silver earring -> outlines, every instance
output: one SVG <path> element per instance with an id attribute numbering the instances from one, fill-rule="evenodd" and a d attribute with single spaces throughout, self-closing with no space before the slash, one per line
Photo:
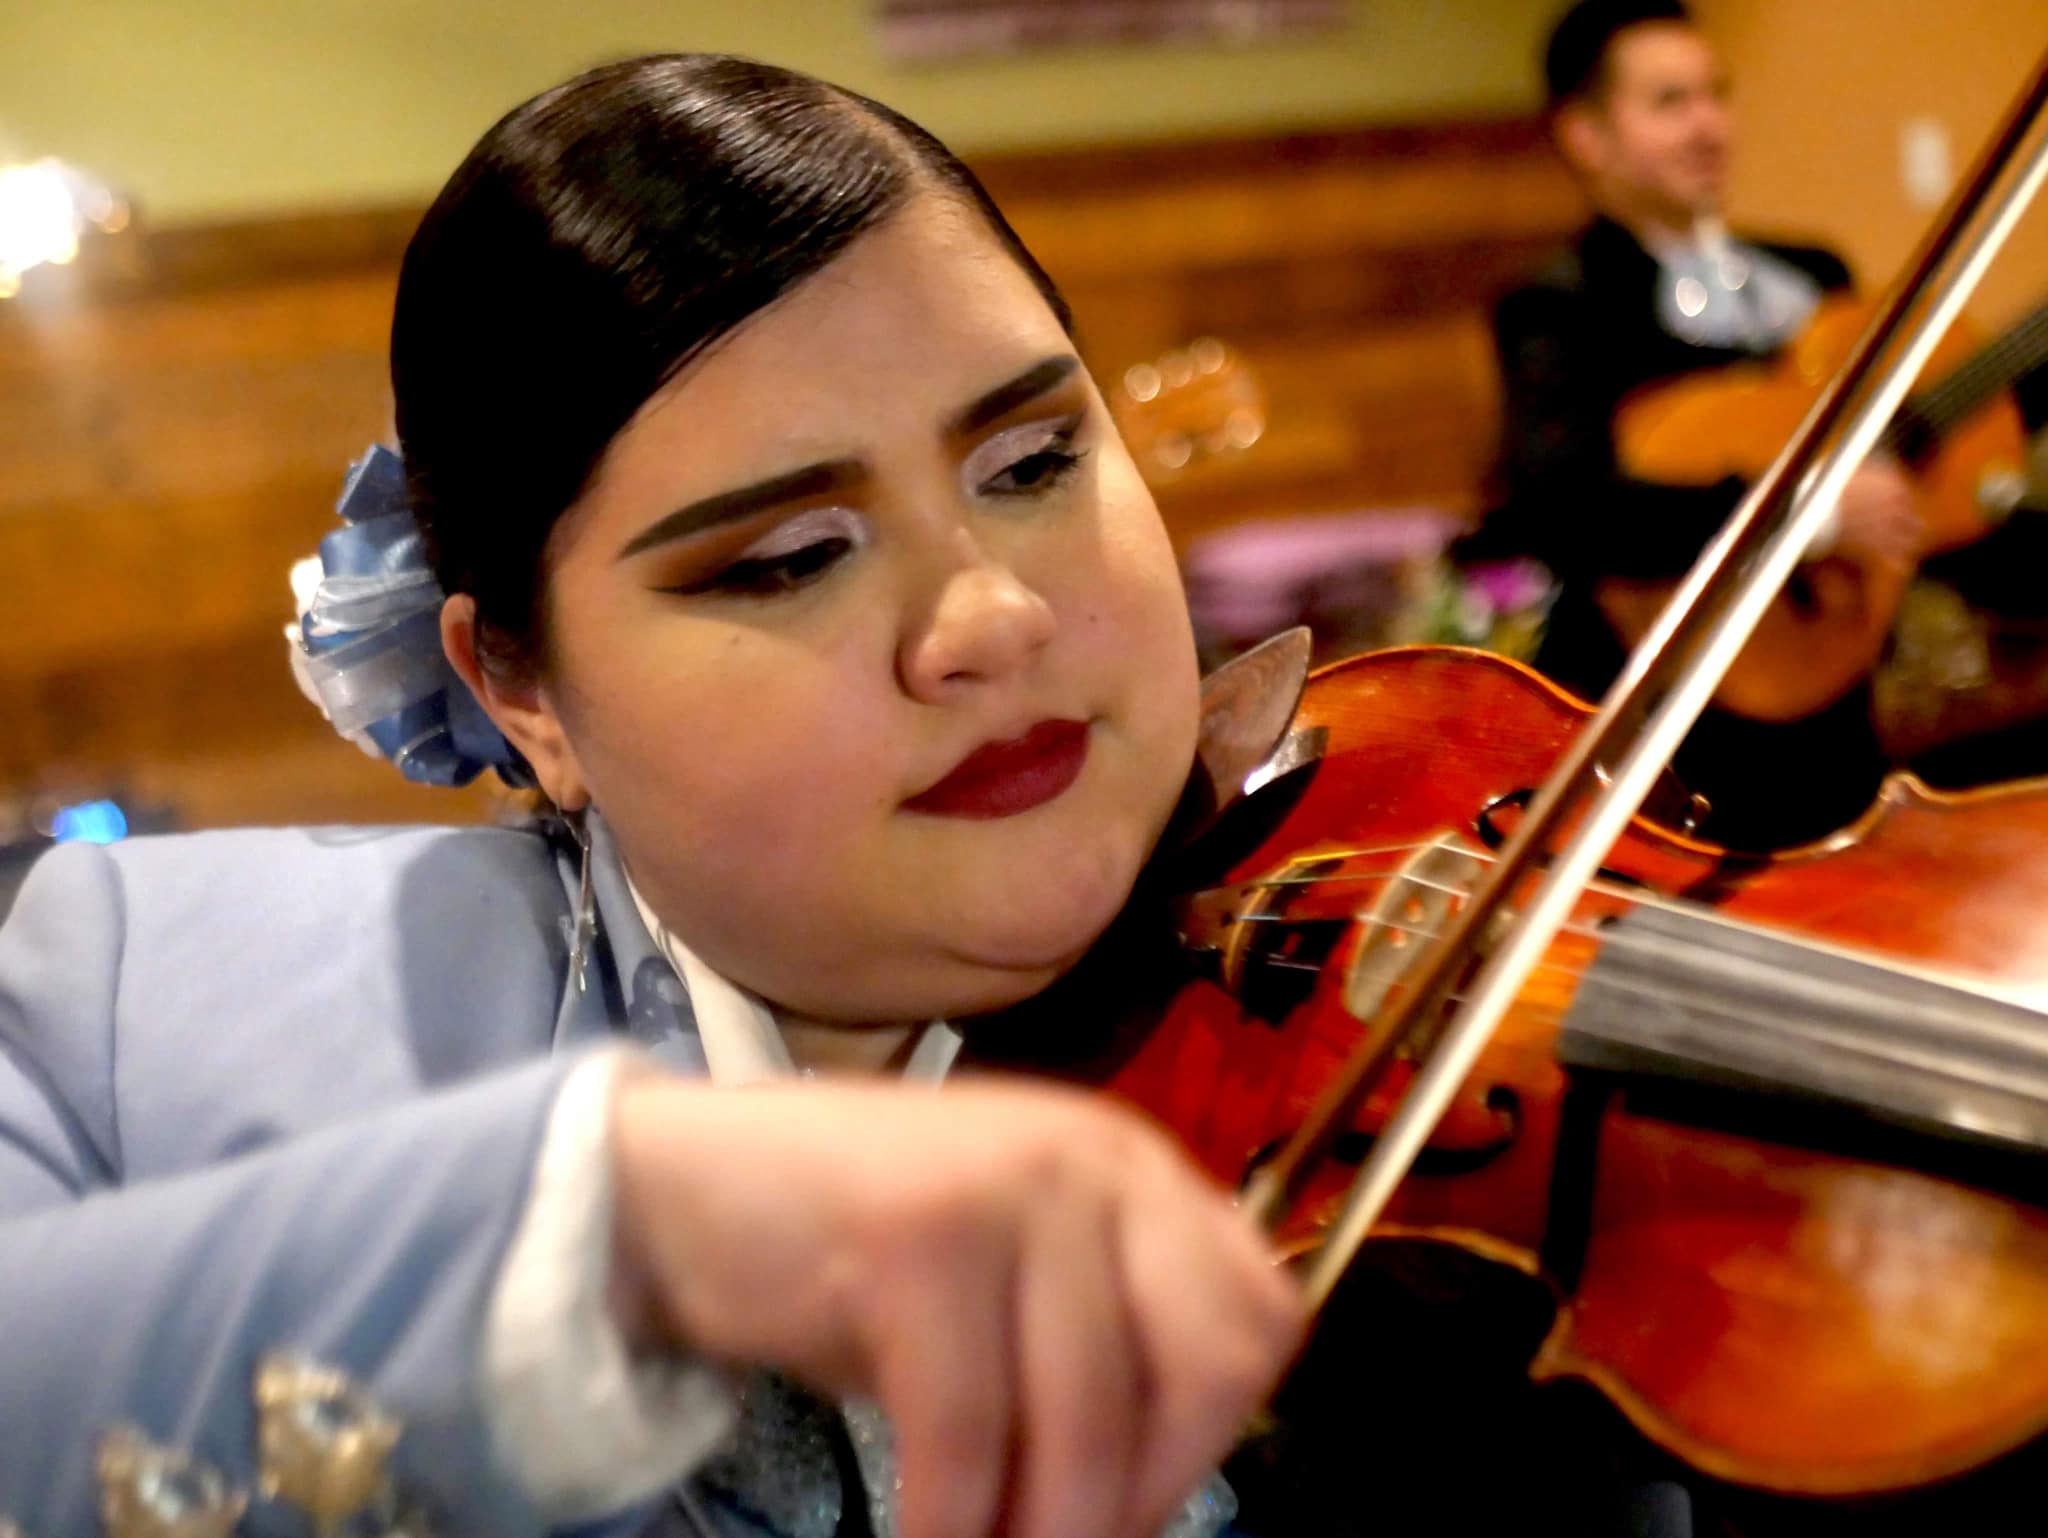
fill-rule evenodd
<path id="1" fill-rule="evenodd" d="M 572 933 L 569 964 L 579 994 L 587 992 L 587 966 L 589 949 L 596 927 L 592 886 L 592 847 L 585 814 L 563 814 L 578 842 L 580 853 L 580 866 L 577 901 Z"/>

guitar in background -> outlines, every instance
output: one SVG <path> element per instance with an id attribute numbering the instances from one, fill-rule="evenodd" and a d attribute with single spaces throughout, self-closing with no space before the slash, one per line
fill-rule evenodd
<path id="1" fill-rule="evenodd" d="M 2048 304 L 1995 340 L 1979 348 L 1961 326 L 1944 339 L 1922 377 L 1931 380 L 1912 396 L 1889 427 L 1881 447 L 1912 474 L 1923 533 L 1918 554 L 1924 557 L 1978 540 L 2017 505 L 2026 491 L 2027 435 L 2009 386 L 2048 359 Z M 1624 472 L 1650 481 L 1702 484 L 1758 476 L 1793 432 L 1864 326 L 1869 306 L 1839 297 L 1824 302 L 1796 340 L 1771 361 L 1715 370 L 1648 387 L 1624 402 L 1615 422 L 1616 453 Z M 1830 555 L 1808 564 L 1774 604 L 1715 698 L 1726 709 L 1760 720 L 1796 720 L 1825 707 L 1875 668 L 1882 655 L 1914 567 Z M 1648 630 L 1677 584 L 1608 577 L 1594 595 L 1603 613 L 1631 646 Z"/>

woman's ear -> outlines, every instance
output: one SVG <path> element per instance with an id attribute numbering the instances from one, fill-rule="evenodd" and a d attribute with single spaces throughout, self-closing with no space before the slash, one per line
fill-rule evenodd
<path id="1" fill-rule="evenodd" d="M 532 767 L 542 790 L 562 811 L 575 811 L 587 805 L 590 798 L 578 762 L 559 717 L 539 682 L 530 678 L 508 679 L 482 661 L 476 645 L 476 612 L 474 599 L 465 593 L 447 597 L 440 612 L 440 638 L 449 663 L 501 731 Z"/>

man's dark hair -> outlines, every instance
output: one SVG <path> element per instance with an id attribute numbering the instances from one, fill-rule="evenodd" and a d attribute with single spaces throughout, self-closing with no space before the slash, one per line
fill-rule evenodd
<path id="1" fill-rule="evenodd" d="M 410 244 L 399 281 L 391 349 L 397 427 L 415 513 L 443 589 L 475 599 L 479 654 L 500 666 L 532 661 L 541 637 L 541 554 L 552 527 L 587 486 L 611 440 L 665 381 L 813 275 L 923 189 L 951 198 L 978 215 L 1066 325 L 1067 306 L 971 173 L 930 134 L 881 104 L 799 73 L 735 57 L 671 54 L 598 68 L 523 104 L 490 129 L 436 199 Z"/>
<path id="2" fill-rule="evenodd" d="M 1553 27 L 1544 52 L 1543 65 L 1548 107 L 1553 111 L 1576 99 L 1597 92 L 1603 81 L 1613 41 L 1625 30 L 1649 22 L 1673 22 L 1691 26 L 1692 18 L 1683 0 L 1577 0 Z"/>

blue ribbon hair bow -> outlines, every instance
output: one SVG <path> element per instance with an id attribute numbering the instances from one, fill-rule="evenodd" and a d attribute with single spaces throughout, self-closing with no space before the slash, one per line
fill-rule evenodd
<path id="1" fill-rule="evenodd" d="M 438 615 L 445 597 L 426 560 L 423 541 L 411 511 L 402 463 L 390 450 L 376 444 L 351 466 L 336 508 L 344 526 L 321 539 L 318 555 L 297 563 L 291 574 L 301 619 L 286 630 L 295 678 L 339 733 L 370 753 L 391 760 L 409 781 L 461 787 L 489 767 L 510 785 L 529 787 L 535 783 L 530 769 L 449 664 L 441 647 Z"/>

